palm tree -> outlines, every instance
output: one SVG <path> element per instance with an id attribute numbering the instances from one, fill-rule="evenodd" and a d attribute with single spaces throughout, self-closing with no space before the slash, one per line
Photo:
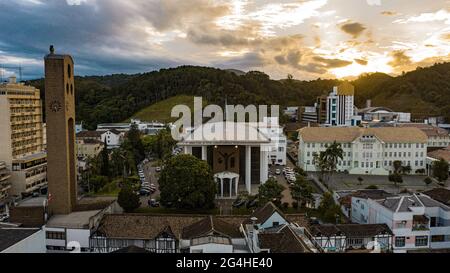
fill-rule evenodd
<path id="1" fill-rule="evenodd" d="M 333 174 L 336 170 L 339 160 L 343 160 L 343 155 L 344 153 L 340 143 L 339 145 L 335 140 L 324 152 L 321 152 L 320 156 L 322 160 L 322 161 L 327 163 L 327 170 L 329 173 L 328 181 L 330 179 Z"/>

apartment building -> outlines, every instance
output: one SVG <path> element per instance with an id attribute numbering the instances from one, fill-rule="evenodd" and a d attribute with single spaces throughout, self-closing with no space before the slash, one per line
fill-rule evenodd
<path id="1" fill-rule="evenodd" d="M 332 91 L 327 98 L 327 115 L 326 124 L 330 126 L 353 126 L 352 122 L 352 118 L 355 114 L 354 99 L 354 86 L 344 81 L 341 85 L 334 87 Z"/>
<path id="2" fill-rule="evenodd" d="M 42 120 L 42 106 L 40 98 L 40 91 L 32 86 L 27 86 L 22 83 L 17 83 L 15 77 L 10 77 L 8 82 L 0 84 L 0 126 L 2 129 L 0 132 L 0 143 L 2 143 L 2 149 L 0 149 L 0 160 L 5 162 L 7 168 L 11 170 L 11 193 L 15 195 L 23 194 L 27 195 L 35 191 L 43 189 L 47 187 L 46 168 L 46 157 L 43 125 Z"/>
<path id="3" fill-rule="evenodd" d="M 7 206 L 7 201 L 11 187 L 10 177 L 11 177 L 10 171 L 6 168 L 6 163 L 2 161 L 0 161 L 0 214 L 4 213 L 8 210 Z"/>
<path id="4" fill-rule="evenodd" d="M 278 118 L 269 118 L 265 117 L 263 122 L 258 124 L 259 128 L 259 131 L 269 138 L 271 141 L 271 147 L 269 152 L 268 150 L 268 158 L 269 164 L 276 165 L 286 165 L 287 143 L 287 138 L 283 131 L 283 127 L 279 126 Z"/>
<path id="5" fill-rule="evenodd" d="M 338 172 L 347 172 L 351 174 L 388 175 L 394 171 L 394 161 L 400 161 L 403 166 L 409 166 L 412 174 L 425 172 L 427 152 L 427 143 L 428 139 L 425 133 L 416 128 L 400 128 L 396 127 L 376 128 L 344 127 L 306 127 L 299 130 L 299 139 L 298 166 L 307 171 L 318 171 L 315 164 L 314 155 L 326 150 L 328 146 L 335 142 L 339 143 L 343 150 L 343 160 L 339 160 L 337 167 Z"/>
<path id="6" fill-rule="evenodd" d="M 423 194 L 414 194 L 410 195 L 395 196 L 377 200 L 372 199 L 368 199 L 367 205 L 368 217 L 367 219 L 369 224 L 386 224 L 392 231 L 394 235 L 394 252 L 404 252 L 421 250 L 426 249 L 445 249 L 450 248 L 450 207 Z M 352 202 L 352 212 L 360 215 L 359 211 L 364 209 L 359 206 L 353 206 Z M 360 223 L 358 218 L 352 218 L 353 222 Z"/>

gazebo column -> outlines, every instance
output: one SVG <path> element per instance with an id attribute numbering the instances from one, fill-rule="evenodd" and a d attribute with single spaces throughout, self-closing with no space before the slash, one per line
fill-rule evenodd
<path id="1" fill-rule="evenodd" d="M 202 159 L 203 161 L 207 161 L 207 146 L 203 146 L 201 147 L 202 149 Z"/>
<path id="2" fill-rule="evenodd" d="M 234 178 L 235 188 L 235 196 L 238 196 L 238 190 L 239 176 L 236 178 Z"/>
<path id="3" fill-rule="evenodd" d="M 223 178 L 219 178 L 221 185 L 221 198 L 225 197 L 223 195 L 224 188 L 223 185 Z"/>
<path id="4" fill-rule="evenodd" d="M 251 146 L 245 146 L 246 151 L 245 154 L 245 180 L 246 188 L 248 193 L 251 194 Z"/>
<path id="5" fill-rule="evenodd" d="M 268 153 L 262 148 L 261 147 L 260 154 L 260 180 L 261 184 L 265 183 L 268 179 Z"/>
<path id="6" fill-rule="evenodd" d="M 192 154 L 192 147 L 190 146 L 184 146 L 184 153 L 187 154 Z"/>

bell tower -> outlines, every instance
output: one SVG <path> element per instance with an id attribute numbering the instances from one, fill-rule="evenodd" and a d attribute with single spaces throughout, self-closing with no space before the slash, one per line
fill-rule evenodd
<path id="1" fill-rule="evenodd" d="M 50 53 L 45 56 L 45 100 L 47 132 L 47 152 L 48 168 L 47 173 L 48 181 L 49 199 L 48 206 L 51 214 L 70 214 L 76 204 L 77 200 L 76 164 L 75 143 L 75 101 L 74 78 L 74 64 L 71 55 L 61 55 L 55 54 L 53 46 L 50 46 Z"/>

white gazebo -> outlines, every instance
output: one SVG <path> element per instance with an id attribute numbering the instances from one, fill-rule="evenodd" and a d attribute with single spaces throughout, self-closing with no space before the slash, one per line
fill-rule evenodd
<path id="1" fill-rule="evenodd" d="M 219 191 L 217 195 L 218 198 L 236 198 L 238 194 L 238 190 L 239 174 L 234 173 L 234 172 L 225 171 L 215 174 L 214 177 L 215 181 L 220 185 Z"/>

